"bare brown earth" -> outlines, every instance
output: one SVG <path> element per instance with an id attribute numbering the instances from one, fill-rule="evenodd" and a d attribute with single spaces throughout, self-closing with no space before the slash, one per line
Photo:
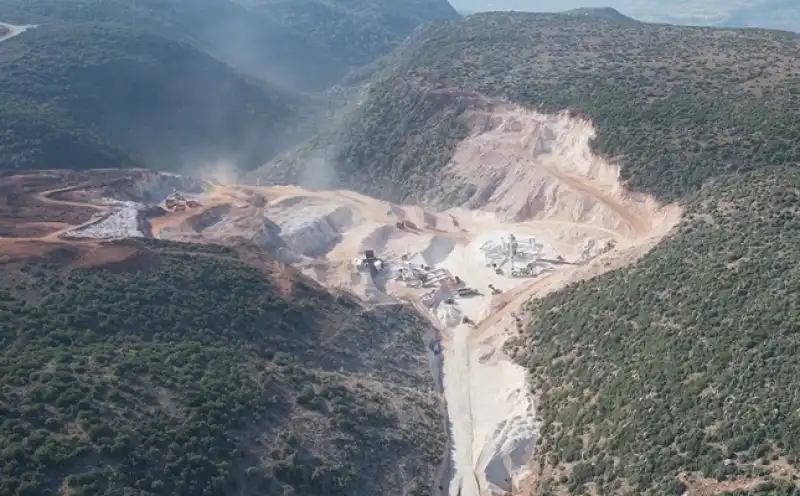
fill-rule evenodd
<path id="1" fill-rule="evenodd" d="M 146 266 L 157 260 L 142 244 L 130 241 L 112 243 L 90 240 L 68 240 L 60 238 L 60 234 L 88 222 L 95 215 L 104 213 L 109 207 L 92 203 L 97 196 L 92 190 L 96 188 L 117 182 L 121 179 L 136 181 L 136 171 L 98 170 L 89 172 L 57 171 L 35 171 L 16 173 L 6 173 L 0 176 L 0 264 L 15 263 L 27 260 L 39 260 L 56 265 L 69 267 L 118 266 L 125 269 Z"/>
<path id="2" fill-rule="evenodd" d="M 58 239 L 58 234 L 89 220 L 97 210 L 95 206 L 73 203 L 66 204 L 50 199 L 48 195 L 69 188 L 78 187 L 89 179 L 89 175 L 84 173 L 72 173 L 25 172 L 17 174 L 5 173 L 0 178 L 0 263 L 11 263 L 33 258 L 40 258 L 54 262 L 73 261 L 79 258 L 86 247 L 86 243 L 66 242 Z"/>
<path id="3" fill-rule="evenodd" d="M 135 183 L 140 177 L 136 171 L 98 170 L 89 172 L 57 171 L 32 171 L 13 174 L 5 173 L 0 176 L 0 265 L 23 262 L 27 260 L 44 262 L 58 267 L 77 268 L 101 267 L 107 270 L 124 271 L 145 270 L 156 267 L 159 262 L 159 255 L 140 241 L 133 239 L 111 241 L 59 238 L 60 234 L 84 224 L 96 214 L 105 212 L 108 207 L 94 203 L 103 195 Z M 290 266 L 278 263 L 246 240 L 230 239 L 228 244 L 237 251 L 241 260 L 249 264 L 275 281 L 285 295 L 291 294 L 295 281 L 303 276 L 300 271 Z M 216 207 L 215 196 L 211 193 L 200 209 L 172 213 L 153 220 L 153 231 L 158 232 L 162 227 L 179 226 L 194 231 L 203 212 Z M 227 257 L 208 253 L 199 253 L 194 255 L 221 258 Z M 219 194 L 219 205 L 230 199 L 226 194 Z M 322 287 L 309 279 L 306 283 Z M 220 192 L 227 192 L 226 188 L 219 186 Z"/>
<path id="4" fill-rule="evenodd" d="M 7 175 L 0 180 L 0 223 L 5 229 L 0 233 L 4 237 L 40 237 L 61 229 L 66 225 L 77 225 L 90 219 L 95 210 L 84 205 L 71 205 L 67 208 L 41 195 L 51 190 L 65 188 L 62 175 L 33 174 Z M 80 184 L 80 177 L 68 176 L 72 183 L 70 187 Z M 31 231 L 39 234 L 24 234 Z"/>

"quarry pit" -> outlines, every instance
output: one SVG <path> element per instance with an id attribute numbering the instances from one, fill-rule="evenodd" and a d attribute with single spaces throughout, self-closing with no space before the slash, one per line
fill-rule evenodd
<path id="1" fill-rule="evenodd" d="M 41 211 L 83 209 L 81 216 L 62 220 L 21 218 L 1 242 L 99 243 L 110 239 L 148 237 L 177 241 L 228 244 L 244 239 L 325 286 L 355 295 L 367 305 L 411 304 L 430 321 L 433 339 L 428 339 L 434 382 L 442 386 L 447 411 L 452 448 L 441 471 L 440 494 L 454 496 L 515 495 L 528 476 L 539 431 L 535 403 L 523 368 L 512 362 L 503 350 L 503 342 L 520 331 L 526 317 L 520 313 L 522 303 L 570 284 L 631 263 L 657 243 L 677 222 L 681 213 L 676 205 L 661 206 L 648 196 L 628 194 L 619 180 L 619 167 L 592 153 L 588 144 L 594 135 L 591 123 L 562 114 L 546 115 L 515 106 L 501 107 L 458 147 L 449 166 L 459 183 L 473 186 L 475 194 L 459 205 L 429 207 L 394 205 L 350 191 L 312 191 L 293 186 L 260 186 L 228 184 L 148 171 L 109 172 L 106 180 L 86 178 L 69 187 L 40 188 L 34 197 Z"/>

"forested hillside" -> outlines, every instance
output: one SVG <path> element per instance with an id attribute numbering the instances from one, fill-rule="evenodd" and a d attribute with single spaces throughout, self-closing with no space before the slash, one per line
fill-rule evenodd
<path id="1" fill-rule="evenodd" d="M 323 152 L 341 184 L 397 201 L 420 200 L 424 188 L 434 188 L 445 180 L 435 173 L 448 161 L 457 142 L 468 134 L 464 111 L 482 105 L 480 98 L 463 98 L 470 91 L 551 112 L 571 109 L 594 120 L 597 128 L 595 151 L 621 162 L 623 177 L 632 189 L 654 193 L 667 202 L 697 191 L 704 181 L 721 174 L 751 170 L 800 159 L 800 68 L 796 54 L 800 52 L 800 38 L 783 32 L 682 27 L 599 20 L 582 16 L 509 13 L 490 13 L 422 29 L 387 60 L 372 66 L 377 71 L 363 105 L 350 115 L 350 121 L 306 147 L 307 155 Z M 302 167 L 304 161 L 284 157 L 255 173 L 253 179 L 283 181 L 287 170 Z M 455 97 L 442 96 L 447 87 L 455 91 Z M 384 190 L 388 180 L 394 181 L 392 191 Z M 423 175 L 425 182 L 413 182 Z"/>
<path id="2" fill-rule="evenodd" d="M 567 288 L 529 306 L 527 331 L 508 348 L 528 369 L 543 425 L 534 459 L 536 494 L 694 494 L 795 494 L 800 471 L 800 429 L 797 391 L 800 303 L 800 166 L 800 39 L 787 33 L 650 25 L 566 16 L 511 13 L 475 15 L 463 21 L 422 29 L 396 53 L 373 66 L 368 95 L 344 125 L 257 171 L 253 178 L 264 181 L 305 178 L 297 168 L 315 156 L 335 170 L 336 184 L 397 201 L 416 201 L 445 183 L 437 171 L 449 160 L 456 144 L 470 133 L 470 112 L 491 109 L 483 95 L 549 112 L 565 111 L 592 119 L 598 132 L 593 150 L 621 164 L 628 188 L 651 193 L 664 202 L 680 201 L 687 215 L 675 232 L 632 267 Z"/>
<path id="3" fill-rule="evenodd" d="M 224 64 L 186 45 L 112 25 L 57 24 L 34 28 L 0 45 L 0 115 L 6 129 L 0 135 L 0 169 L 45 168 L 69 168 L 78 169 L 143 165 L 164 170 L 174 170 L 222 161 L 246 168 L 258 165 L 304 136 L 303 125 L 316 105 L 303 96 L 243 77 Z"/>
<path id="4" fill-rule="evenodd" d="M 427 21 L 459 18 L 457 13 L 446 0 L 418 0 L 402 2 L 387 2 L 372 0 L 250 0 L 242 1 L 220 0 L 164 0 L 155 2 L 144 0 L 0 0 L 0 13 L 8 22 L 51 24 L 63 22 L 97 22 L 112 23 L 139 30 L 149 30 L 169 38 L 188 42 L 244 72 L 289 87 L 304 90 L 321 90 L 333 84 L 350 69 L 365 64 L 390 51 L 420 24 Z"/>
<path id="5" fill-rule="evenodd" d="M 591 119 L 597 129 L 593 149 L 620 166 L 627 187 L 685 207 L 685 218 L 656 248 L 629 267 L 577 284 L 526 305 L 527 327 L 506 349 L 528 370 L 541 424 L 534 460 L 536 494 L 656 495 L 711 494 L 796 494 L 800 479 L 800 113 L 800 38 L 789 33 L 641 24 L 613 15 L 478 14 L 459 21 L 444 0 L 397 2 L 326 0 L 0 0 L 0 20 L 40 25 L 0 44 L 0 170 L 142 166 L 185 171 L 210 163 L 230 163 L 252 172 L 251 180 L 349 188 L 395 202 L 420 202 L 447 185 L 441 171 L 482 112 L 488 127 L 496 101 Z M 440 395 L 434 392 L 422 338 L 428 324 L 404 307 L 366 309 L 349 297 L 328 292 L 250 247 L 227 248 L 146 240 L 100 243 L 48 239 L 46 243 L 4 239 L 0 272 L 0 495 L 341 496 L 428 495 L 447 443 Z M 317 98 L 294 92 L 329 88 L 350 68 L 373 61 L 344 80 L 343 92 L 365 97 L 292 153 L 279 153 L 307 138 L 329 108 Z M 292 86 L 285 90 L 252 75 Z M 450 19 L 419 28 L 428 19 Z"/>
<path id="6" fill-rule="evenodd" d="M 27 262 L 0 265 L 0 464 L 0 494 L 43 496 L 61 494 L 84 495 L 353 495 L 401 494 L 427 495 L 446 442 L 422 342 L 423 321 L 400 307 L 366 311 L 348 297 L 336 297 L 275 266 L 262 273 L 262 268 L 246 265 L 232 249 L 211 246 L 125 241 L 95 251 L 90 259 L 74 248 L 53 246 L 48 252 Z M 119 252 L 131 252 L 119 261 Z"/>
<path id="7" fill-rule="evenodd" d="M 728 481 L 728 491 L 760 489 L 769 494 L 797 494 L 775 486 L 795 487 L 800 471 L 800 398 L 797 394 L 800 363 L 800 166 L 789 164 L 709 183 L 689 206 L 678 229 L 636 265 L 571 287 L 530 305 L 531 321 L 523 337 L 509 347 L 530 370 L 533 390 L 541 393 L 539 411 L 544 421 L 537 459 L 542 495 L 561 487 L 576 495 L 592 485 L 600 495 L 622 490 L 623 494 L 681 495 L 688 488 L 717 488 L 718 495 Z"/>

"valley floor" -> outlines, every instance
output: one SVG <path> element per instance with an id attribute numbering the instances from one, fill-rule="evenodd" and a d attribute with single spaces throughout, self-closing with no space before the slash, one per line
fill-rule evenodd
<path id="1" fill-rule="evenodd" d="M 453 466 L 443 472 L 452 476 L 441 485 L 452 496 L 503 495 L 516 492 L 525 483 L 538 435 L 535 405 L 524 369 L 513 363 L 503 351 L 503 342 L 517 333 L 525 319 L 519 314 L 522 303 L 573 283 L 633 262 L 668 232 L 681 216 L 678 206 L 659 206 L 651 198 L 628 196 L 618 182 L 618 170 L 588 152 L 589 124 L 534 115 L 519 109 L 504 109 L 498 125 L 464 143 L 453 159 L 463 173 L 473 167 L 475 179 L 492 167 L 506 174 L 495 195 L 484 195 L 485 203 L 431 211 L 419 207 L 390 204 L 349 191 L 311 191 L 292 186 L 266 187 L 222 184 L 148 172 L 108 172 L 110 181 L 75 181 L 67 188 L 56 173 L 51 189 L 41 175 L 5 180 L 8 195 L 28 195 L 28 209 L 19 207 L 2 243 L 7 257 L 25 243 L 73 243 L 92 247 L 110 238 L 151 237 L 180 241 L 228 244 L 248 241 L 331 289 L 352 293 L 369 305 L 411 303 L 428 318 L 438 338 L 429 341 L 434 376 L 441 374 L 450 425 Z M 81 213 L 65 219 L 65 210 Z M 18 250 L 16 256 L 31 252 L 27 248 Z M 81 262 L 91 264 L 91 253 Z"/>

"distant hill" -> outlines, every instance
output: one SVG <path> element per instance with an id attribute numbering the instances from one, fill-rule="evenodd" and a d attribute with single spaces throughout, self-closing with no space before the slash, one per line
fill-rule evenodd
<path id="1" fill-rule="evenodd" d="M 565 11 L 563 14 L 573 16 L 583 16 L 606 20 L 634 21 L 634 19 L 622 14 L 615 9 L 608 7 L 603 8 L 579 8 Z"/>
<path id="2" fill-rule="evenodd" d="M 676 0 L 669 2 L 654 0 L 538 0 L 534 2 L 526 0 L 453 0 L 453 5 L 460 11 L 478 12 L 489 11 L 506 11 L 563 12 L 572 9 L 611 7 L 639 21 L 705 26 L 777 29 L 800 32 L 800 2 L 793 0 Z"/>
<path id="3" fill-rule="evenodd" d="M 727 18 L 718 24 L 722 26 L 754 28 L 765 28 L 782 29 L 800 33 L 800 3 L 793 0 L 768 0 L 760 4 L 741 7 L 732 11 Z"/>
<path id="4" fill-rule="evenodd" d="M 246 168 L 258 165 L 304 136 L 302 123 L 316 107 L 306 97 L 243 77 L 228 66 L 193 48 L 158 36 L 116 26 L 60 23 L 35 28 L 0 45 L 0 113 L 5 130 L 0 136 L 0 169 L 41 168 L 82 168 L 140 165 L 166 170 L 175 170 L 210 162 L 229 162 Z"/>
<path id="5" fill-rule="evenodd" d="M 435 19 L 455 19 L 460 17 L 445 0 L 419 0 L 388 5 L 374 0 L 343 1 L 225 0 L 131 0 L 0 0 L 0 21 L 39 26 L 0 45 L 0 116 L 9 129 L 0 136 L 0 169 L 143 166 L 166 170 L 190 171 L 210 163 L 247 170 L 260 165 L 315 132 L 332 105 L 331 97 L 308 97 L 300 92 L 323 90 L 338 81 L 347 72 L 388 52 L 421 23 Z"/>
<path id="6" fill-rule="evenodd" d="M 432 20 L 455 19 L 459 16 L 446 0 L 417 0 L 402 2 L 384 2 L 377 0 L 200 0 L 195 1 L 173 0 L 150 1 L 146 0 L 0 0 L 0 10 L 9 22 L 50 24 L 64 21 L 116 23 L 139 30 L 146 29 L 177 40 L 191 42 L 199 48 L 241 70 L 281 85 L 302 90 L 321 90 L 333 84 L 348 71 L 387 53 L 421 23 Z"/>

